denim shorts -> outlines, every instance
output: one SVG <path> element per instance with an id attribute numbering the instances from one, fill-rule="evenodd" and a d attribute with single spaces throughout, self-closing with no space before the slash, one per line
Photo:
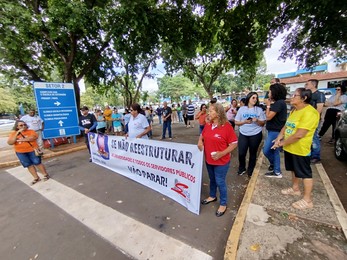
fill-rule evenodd
<path id="1" fill-rule="evenodd" d="M 34 165 L 38 165 L 41 164 L 41 157 L 37 156 L 36 156 L 34 151 L 30 152 L 24 153 L 20 153 L 16 152 L 16 154 L 19 160 L 24 168 Z"/>

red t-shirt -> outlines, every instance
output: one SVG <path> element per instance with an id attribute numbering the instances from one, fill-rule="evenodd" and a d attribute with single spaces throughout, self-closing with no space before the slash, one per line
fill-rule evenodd
<path id="1" fill-rule="evenodd" d="M 207 122 L 202 132 L 202 134 L 204 141 L 204 149 L 205 159 L 208 164 L 215 165 L 224 165 L 230 161 L 230 153 L 222 157 L 216 161 L 212 159 L 211 154 L 212 152 L 223 151 L 232 143 L 237 143 L 237 137 L 232 126 L 228 122 L 223 125 L 215 128 L 212 131 L 212 124 Z"/>
<path id="2" fill-rule="evenodd" d="M 31 152 L 35 150 L 33 149 L 38 147 L 36 140 L 30 142 L 30 145 L 29 142 L 21 142 L 20 139 L 23 139 L 23 135 L 24 137 L 34 136 L 37 138 L 38 135 L 37 134 L 34 130 L 26 130 L 21 132 L 23 134 L 21 135 L 20 133 L 17 137 L 17 142 L 14 143 L 14 150 L 17 152 L 22 153 Z M 16 133 L 16 131 L 13 131 L 10 135 L 10 137 L 14 136 Z"/>

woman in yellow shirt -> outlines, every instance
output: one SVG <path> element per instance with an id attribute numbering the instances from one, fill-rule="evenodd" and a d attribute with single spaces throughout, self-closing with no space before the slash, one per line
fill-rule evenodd
<path id="1" fill-rule="evenodd" d="M 301 196 L 300 186 L 299 186 L 301 178 L 303 180 L 304 190 L 304 194 L 302 199 L 292 204 L 292 207 L 299 209 L 313 208 L 312 196 L 311 196 L 313 185 L 312 172 L 310 164 L 310 155 L 313 136 L 318 125 L 320 114 L 310 104 L 312 94 L 311 90 L 307 90 L 304 88 L 298 88 L 292 96 L 290 103 L 294 108 L 291 112 L 287 120 L 285 125 L 276 139 L 272 149 L 283 147 L 285 159 L 285 169 L 292 172 L 292 187 L 282 190 L 281 193 L 285 195 Z"/>

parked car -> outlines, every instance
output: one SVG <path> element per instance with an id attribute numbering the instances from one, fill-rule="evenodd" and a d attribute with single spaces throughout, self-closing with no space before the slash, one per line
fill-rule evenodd
<path id="1" fill-rule="evenodd" d="M 335 131 L 335 140 L 334 149 L 335 157 L 339 160 L 347 160 L 347 109 L 344 111 L 338 114 L 338 120 Z"/>
<path id="2" fill-rule="evenodd" d="M 329 99 L 331 96 L 336 94 L 336 92 L 335 88 L 321 88 L 317 90 L 322 91 L 320 92 L 324 93 L 326 99 Z"/>
<path id="3" fill-rule="evenodd" d="M 16 120 L 17 118 L 18 117 L 14 114 L 10 113 L 0 113 L 0 119 L 7 119 Z"/>
<path id="4" fill-rule="evenodd" d="M 3 135 L 7 135 L 12 129 L 15 123 L 15 120 L 9 119 L 0 119 L 0 133 L 1 137 Z"/>

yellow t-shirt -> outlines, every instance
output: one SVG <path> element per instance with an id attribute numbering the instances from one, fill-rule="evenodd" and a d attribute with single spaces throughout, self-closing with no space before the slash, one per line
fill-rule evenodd
<path id="1" fill-rule="evenodd" d="M 309 156 L 311 152 L 312 139 L 319 122 L 319 114 L 316 109 L 309 105 L 304 108 L 300 110 L 295 110 L 291 112 L 286 122 L 285 135 L 285 139 L 292 135 L 296 133 L 297 129 L 304 129 L 309 130 L 305 137 L 302 138 L 296 142 L 285 146 L 283 149 L 288 152 L 296 155 L 303 156 Z"/>
<path id="2" fill-rule="evenodd" d="M 109 107 L 107 110 L 106 108 L 103 112 L 103 114 L 105 118 L 107 121 L 111 121 L 112 113 L 112 111 Z"/>

